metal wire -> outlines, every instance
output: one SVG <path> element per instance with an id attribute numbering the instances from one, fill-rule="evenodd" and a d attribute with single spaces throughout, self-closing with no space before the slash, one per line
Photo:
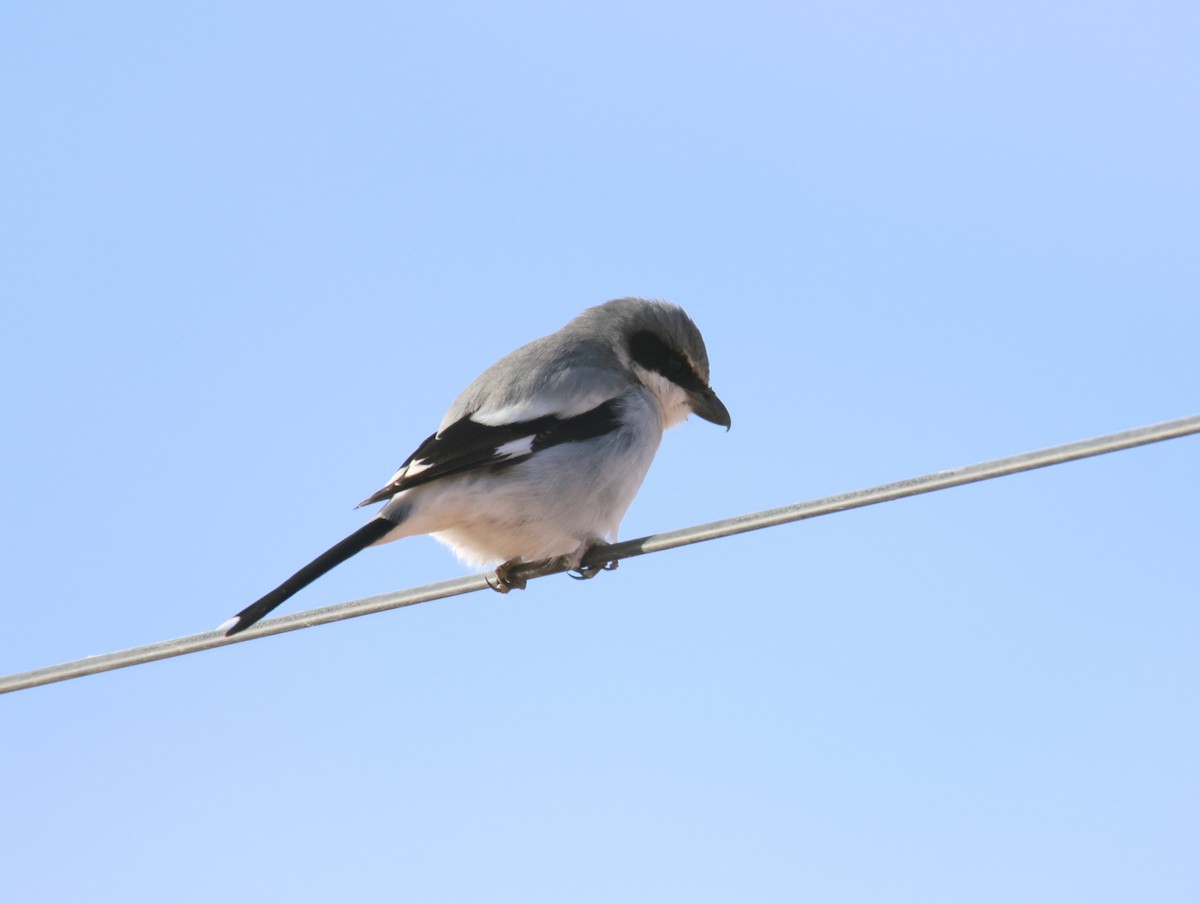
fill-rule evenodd
<path id="1" fill-rule="evenodd" d="M 1200 433 L 1200 414 L 1121 432 L 935 473 L 819 499 L 748 514 L 601 547 L 585 558 L 584 564 L 596 566 L 613 561 L 943 489 L 1185 436 Z M 218 631 L 197 634 L 19 673 L 0 678 L 0 693 L 6 693 L 246 641 L 489 588 L 485 573 L 323 607 L 262 621 L 232 638 Z M 557 573 L 564 569 L 546 571 L 535 565 L 514 568 L 514 577 L 531 577 Z"/>

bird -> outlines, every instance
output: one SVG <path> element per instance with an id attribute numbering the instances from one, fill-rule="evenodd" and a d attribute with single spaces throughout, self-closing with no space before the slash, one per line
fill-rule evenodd
<path id="1" fill-rule="evenodd" d="M 447 545 L 464 563 L 475 566 L 498 563 L 488 582 L 498 592 L 524 587 L 524 579 L 512 573 L 517 564 L 540 563 L 547 570 L 566 570 L 587 579 L 616 565 L 585 566 L 582 561 L 592 548 L 616 541 L 620 524 L 651 465 L 665 431 L 693 415 L 730 430 L 731 414 L 710 385 L 710 366 L 703 336 L 685 310 L 672 302 L 627 297 L 586 308 L 558 331 L 517 348 L 481 373 L 452 403 L 436 431 L 421 443 L 384 486 L 357 506 L 384 503 L 375 517 L 219 627 L 229 637 L 244 631 L 287 599 L 362 549 L 425 533 Z"/>

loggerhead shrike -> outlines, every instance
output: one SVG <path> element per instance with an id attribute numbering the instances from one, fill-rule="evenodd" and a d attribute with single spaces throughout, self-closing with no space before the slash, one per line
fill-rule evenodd
<path id="1" fill-rule="evenodd" d="M 625 297 L 587 309 L 560 330 L 517 349 L 483 372 L 455 401 L 434 433 L 412 453 L 387 484 L 359 505 L 385 503 L 376 517 L 220 627 L 230 636 L 243 631 L 308 584 L 364 548 L 429 532 L 471 565 L 500 561 L 492 586 L 502 592 L 525 583 L 509 573 L 518 564 L 545 560 L 591 578 L 602 568 L 579 566 L 593 545 L 616 541 L 619 524 L 649 469 L 665 429 L 680 423 L 691 413 L 729 429 L 731 414 L 709 386 L 709 363 L 701 333 L 682 308 L 666 302 Z"/>

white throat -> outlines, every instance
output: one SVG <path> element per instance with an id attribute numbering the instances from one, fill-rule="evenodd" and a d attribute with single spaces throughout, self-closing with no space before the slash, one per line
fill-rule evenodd
<path id="1" fill-rule="evenodd" d="M 637 364 L 633 364 L 633 371 L 639 382 L 648 388 L 658 403 L 663 429 L 668 429 L 682 423 L 692 411 L 688 395 L 686 391 L 657 372 L 645 368 Z"/>

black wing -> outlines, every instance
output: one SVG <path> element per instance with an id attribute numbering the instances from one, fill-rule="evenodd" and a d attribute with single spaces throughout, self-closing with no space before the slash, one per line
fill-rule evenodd
<path id="1" fill-rule="evenodd" d="M 482 469 L 501 470 L 555 445 L 597 438 L 618 428 L 621 400 L 615 397 L 582 414 L 566 418 L 548 415 L 524 421 L 492 426 L 476 422 L 468 415 L 426 439 L 402 465 L 397 478 L 362 502 L 360 506 L 386 501 L 398 492 L 453 475 Z"/>

